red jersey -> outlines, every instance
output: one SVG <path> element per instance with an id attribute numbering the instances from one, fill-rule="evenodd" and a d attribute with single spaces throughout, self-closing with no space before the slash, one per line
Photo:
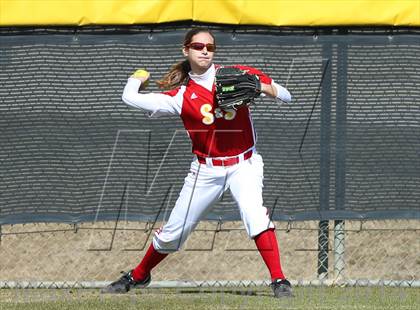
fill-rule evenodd
<path id="1" fill-rule="evenodd" d="M 249 107 L 242 107 L 237 110 L 224 111 L 219 108 L 215 98 L 214 73 L 207 78 L 212 79 L 213 87 L 211 91 L 196 82 L 191 77 L 185 86 L 181 86 L 164 94 L 181 98 L 182 92 L 182 104 L 180 112 L 180 116 L 192 142 L 192 152 L 197 155 L 203 157 L 220 157 L 235 156 L 244 152 L 254 147 L 256 139 L 250 112 Z M 271 84 L 271 78 L 255 68 L 244 66 L 236 65 L 232 66 L 248 71 L 251 74 L 258 75 L 262 83 Z"/>

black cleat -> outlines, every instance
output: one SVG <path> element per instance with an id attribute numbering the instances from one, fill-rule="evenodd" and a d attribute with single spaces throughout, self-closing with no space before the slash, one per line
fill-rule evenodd
<path id="1" fill-rule="evenodd" d="M 122 276 L 116 281 L 103 288 L 99 291 L 103 294 L 122 294 L 127 293 L 130 289 L 135 288 L 144 288 L 148 286 L 150 284 L 151 280 L 151 276 L 150 274 L 144 279 L 140 281 L 135 281 L 131 275 L 132 271 L 126 272 L 127 273 L 121 272 L 124 275 Z"/>
<path id="2" fill-rule="evenodd" d="M 274 297 L 278 298 L 289 297 L 293 297 L 291 286 L 290 282 L 288 280 L 284 279 L 276 279 L 269 285 L 271 286 L 274 293 Z"/>

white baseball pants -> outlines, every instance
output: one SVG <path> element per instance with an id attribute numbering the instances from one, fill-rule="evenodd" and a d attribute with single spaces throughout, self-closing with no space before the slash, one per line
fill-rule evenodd
<path id="1" fill-rule="evenodd" d="M 155 234 L 153 241 L 153 246 L 158 252 L 165 253 L 170 253 L 179 250 L 190 234 L 201 220 L 227 189 L 231 190 L 232 195 L 237 203 L 246 231 L 251 239 L 269 228 L 274 228 L 274 225 L 269 218 L 267 210 L 263 205 L 262 193 L 263 183 L 263 161 L 261 156 L 254 152 L 250 158 L 235 165 L 226 167 L 220 166 L 210 166 L 207 164 L 200 164 L 197 159 L 191 163 L 191 169 L 185 180 L 183 187 L 168 220 L 161 230 Z"/>

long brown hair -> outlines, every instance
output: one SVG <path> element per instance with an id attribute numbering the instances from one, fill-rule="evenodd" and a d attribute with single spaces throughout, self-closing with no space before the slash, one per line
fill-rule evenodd
<path id="1" fill-rule="evenodd" d="M 165 74 L 161 80 L 156 81 L 159 87 L 163 89 L 173 89 L 181 85 L 188 76 L 188 74 L 191 69 L 190 63 L 187 59 L 173 65 L 169 71 L 169 72 Z M 215 45 L 215 38 L 209 29 L 203 28 L 193 28 L 187 32 L 184 38 L 183 43 L 183 49 L 191 43 L 192 39 L 196 34 L 204 32 L 210 34 L 213 39 Z"/>

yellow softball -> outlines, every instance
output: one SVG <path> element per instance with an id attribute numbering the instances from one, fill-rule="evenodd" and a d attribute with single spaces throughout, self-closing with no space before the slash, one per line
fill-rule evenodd
<path id="1" fill-rule="evenodd" d="M 143 90 L 149 85 L 149 79 L 148 79 L 150 75 L 146 70 L 142 69 L 137 69 L 132 75 L 132 77 L 139 78 L 144 78 L 142 77 L 148 78 L 141 84 L 140 89 Z"/>
<path id="2" fill-rule="evenodd" d="M 141 69 L 139 69 L 135 71 L 132 76 L 136 78 L 144 77 L 148 77 L 149 76 L 149 72 L 145 71 L 147 70 Z"/>

